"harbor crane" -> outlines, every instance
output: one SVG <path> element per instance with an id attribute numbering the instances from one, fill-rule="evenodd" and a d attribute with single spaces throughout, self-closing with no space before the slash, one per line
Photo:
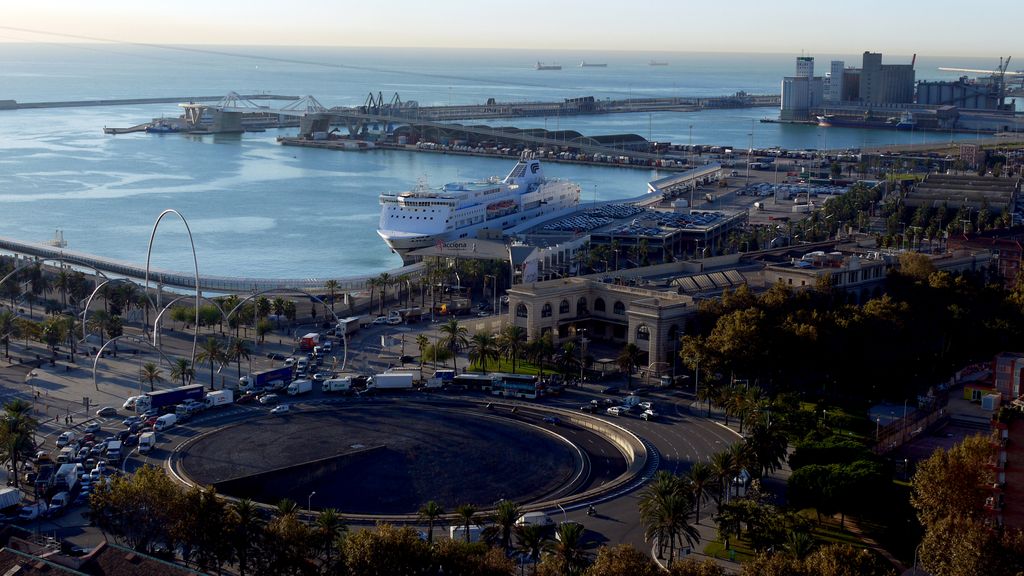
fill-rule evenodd
<path id="1" fill-rule="evenodd" d="M 942 71 L 963 72 L 979 74 L 989 74 L 998 96 L 998 102 L 1001 108 L 1006 96 L 1007 76 L 1020 78 L 1024 87 L 1024 70 L 1018 71 L 1009 71 L 1008 69 L 1012 55 L 1005 58 L 1000 57 L 999 65 L 996 70 L 975 69 L 951 67 L 939 67 L 938 69 Z"/>

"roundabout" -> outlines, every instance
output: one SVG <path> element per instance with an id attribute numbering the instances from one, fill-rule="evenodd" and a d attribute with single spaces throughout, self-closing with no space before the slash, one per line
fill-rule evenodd
<path id="1" fill-rule="evenodd" d="M 484 510 L 503 498 L 533 509 L 544 509 L 598 497 L 633 480 L 646 457 L 643 445 L 625 446 L 626 440 L 614 433 L 608 435 L 598 419 L 587 419 L 534 406 L 460 401 L 430 401 L 406 399 L 358 400 L 302 407 L 285 416 L 251 418 L 219 427 L 185 441 L 175 449 L 169 461 L 177 476 L 189 484 L 212 485 L 223 495 L 274 505 L 284 497 L 316 509 L 334 508 L 347 515 L 371 519 L 406 519 L 431 499 L 450 509 L 468 502 Z"/>

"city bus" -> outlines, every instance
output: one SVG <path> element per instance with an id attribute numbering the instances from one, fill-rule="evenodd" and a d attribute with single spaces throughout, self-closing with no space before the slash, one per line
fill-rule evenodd
<path id="1" fill-rule="evenodd" d="M 463 387 L 469 390 L 474 390 L 491 391 L 497 380 L 496 376 L 491 374 L 481 374 L 468 373 L 464 374 L 459 374 L 454 376 L 451 381 L 451 385 L 458 387 Z"/>
<path id="2" fill-rule="evenodd" d="M 494 375 L 497 379 L 492 390 L 492 394 L 513 398 L 517 398 L 536 399 L 541 393 L 542 387 L 536 376 L 532 375 L 513 374 L 505 373 L 497 373 Z"/>

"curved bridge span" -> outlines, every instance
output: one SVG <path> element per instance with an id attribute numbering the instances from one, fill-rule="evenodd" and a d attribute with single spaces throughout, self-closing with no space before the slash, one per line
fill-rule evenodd
<path id="1" fill-rule="evenodd" d="M 255 291 L 285 290 L 294 289 L 315 292 L 324 291 L 327 280 L 335 280 L 338 284 L 336 290 L 340 292 L 357 291 L 370 288 L 368 282 L 378 275 L 367 275 L 344 278 L 311 278 L 289 279 L 200 275 L 199 286 L 201 291 L 229 294 L 249 294 Z M 145 281 L 146 271 L 144 266 L 51 246 L 40 243 L 31 243 L 0 237 L 0 252 L 18 255 L 64 261 L 69 264 L 87 266 L 111 275 Z M 190 273 L 151 269 L 150 277 L 158 286 L 195 290 L 195 274 Z M 423 267 L 422 262 L 387 271 L 393 276 L 407 274 L 416 277 Z"/>

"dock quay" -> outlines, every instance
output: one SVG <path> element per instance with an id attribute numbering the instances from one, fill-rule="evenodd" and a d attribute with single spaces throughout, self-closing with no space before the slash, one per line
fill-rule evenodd
<path id="1" fill-rule="evenodd" d="M 83 268 L 107 277 L 127 278 L 141 283 L 146 278 L 146 270 L 144 266 L 39 243 L 25 242 L 0 236 L 0 253 L 57 263 L 75 268 Z M 330 278 L 312 278 L 290 279 L 235 277 L 199 275 L 199 291 L 208 294 L 249 294 L 271 290 L 291 290 L 317 293 L 325 291 L 325 282 Z M 150 280 L 156 287 L 183 290 L 194 290 L 196 285 L 195 275 L 191 273 L 170 271 L 150 268 Z M 377 274 L 340 279 L 332 278 L 338 283 L 337 290 L 347 292 L 368 290 L 370 280 L 376 278 Z M 388 272 L 396 277 L 403 275 L 417 276 L 423 268 L 423 264 L 411 264 Z"/>
<path id="2" fill-rule="evenodd" d="M 365 151 L 379 149 L 412 152 L 421 152 L 451 155 L 482 157 L 498 157 L 517 158 L 522 150 L 514 149 L 501 150 L 497 148 L 477 149 L 461 146 L 444 146 L 438 145 L 426 146 L 385 142 L 367 142 L 348 139 L 318 140 L 290 137 L 278 137 L 278 141 L 281 145 L 344 151 Z M 622 161 L 623 158 L 632 159 L 628 152 L 622 152 L 619 156 L 604 155 L 605 160 L 565 158 L 554 155 L 544 156 L 544 161 L 550 163 L 561 163 L 591 166 L 614 167 L 650 170 L 655 167 L 659 170 L 676 172 L 687 170 L 686 166 L 667 159 L 660 165 Z"/>
<path id="3" fill-rule="evenodd" d="M 86 100 L 72 101 L 20 102 L 13 100 L 0 100 L 0 110 L 83 107 L 138 105 L 189 102 L 214 102 L 223 99 L 223 95 L 215 96 L 186 96 L 147 98 Z M 244 98 L 251 100 L 273 100 L 296 101 L 301 97 L 270 94 L 243 95 Z"/>

